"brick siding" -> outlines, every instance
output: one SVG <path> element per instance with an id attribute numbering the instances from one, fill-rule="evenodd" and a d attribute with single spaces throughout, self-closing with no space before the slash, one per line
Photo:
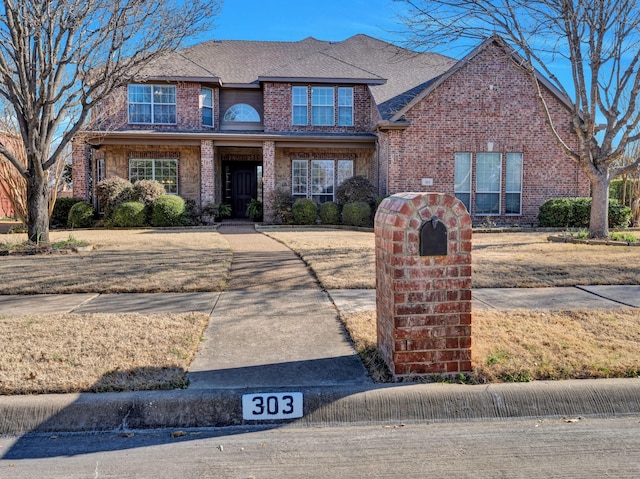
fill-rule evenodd
<path id="1" fill-rule="evenodd" d="M 575 163 L 564 155 L 545 123 L 544 117 L 529 77 L 521 70 L 497 47 L 493 46 L 484 50 L 406 113 L 405 117 L 412 124 L 405 130 L 391 130 L 381 133 L 382 153 L 386 154 L 381 166 L 388 162 L 388 193 L 407 191 L 435 191 L 454 194 L 454 156 L 456 152 L 472 152 L 474 161 L 472 187 L 475 188 L 475 153 L 489 151 L 488 142 L 493 142 L 493 151 L 504 154 L 509 153 L 523 153 L 522 216 L 495 216 L 495 222 L 524 224 L 536 223 L 539 206 L 548 198 L 562 196 L 588 196 L 589 184 L 586 176 Z M 565 106 L 544 89 L 544 96 L 557 129 L 562 137 L 570 144 L 576 140 L 570 129 L 570 116 Z M 433 186 L 427 187 L 421 185 L 421 178 L 434 178 Z M 502 208 L 504 212 L 505 175 L 502 170 Z M 472 194 L 472 217 L 476 222 L 485 219 L 473 217 L 473 198 Z"/>

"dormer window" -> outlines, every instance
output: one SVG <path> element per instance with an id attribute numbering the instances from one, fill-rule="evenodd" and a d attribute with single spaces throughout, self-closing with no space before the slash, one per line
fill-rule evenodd
<path id="1" fill-rule="evenodd" d="M 176 124 L 176 89 L 174 85 L 143 85 L 133 84 L 128 86 L 128 103 L 129 123 L 148 124 Z"/>
<path id="2" fill-rule="evenodd" d="M 249 105 L 244 103 L 240 103 L 232 106 L 227 110 L 222 121 L 227 122 L 260 122 L 260 117 L 256 109 Z"/>

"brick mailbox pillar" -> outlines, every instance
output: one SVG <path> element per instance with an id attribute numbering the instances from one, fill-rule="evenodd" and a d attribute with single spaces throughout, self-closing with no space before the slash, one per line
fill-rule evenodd
<path id="1" fill-rule="evenodd" d="M 432 193 L 400 193 L 385 199 L 377 210 L 375 221 L 377 301 L 377 335 L 378 347 L 395 378 L 400 379 L 418 376 L 441 375 L 449 376 L 471 372 L 471 247 L 472 233 L 470 217 L 463 203 L 451 195 Z"/>

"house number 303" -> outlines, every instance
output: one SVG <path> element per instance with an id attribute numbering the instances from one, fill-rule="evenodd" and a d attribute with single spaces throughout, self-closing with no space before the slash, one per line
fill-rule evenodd
<path id="1" fill-rule="evenodd" d="M 300 418 L 303 414 L 303 396 L 301 392 L 290 392 L 285 393 L 271 393 L 249 394 L 242 396 L 243 414 L 243 419 L 248 420 L 270 420 Z"/>

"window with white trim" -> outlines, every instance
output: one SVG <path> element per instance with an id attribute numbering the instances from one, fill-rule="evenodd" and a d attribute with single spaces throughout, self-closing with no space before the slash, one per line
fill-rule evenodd
<path id="1" fill-rule="evenodd" d="M 315 86 L 311 88 L 311 124 L 315 126 L 332 126 L 335 124 L 334 115 L 334 87 L 323 87 Z"/>
<path id="2" fill-rule="evenodd" d="M 476 159 L 476 178 L 475 211 L 476 215 L 500 215 L 500 203 L 502 160 L 500 153 L 478 153 Z"/>
<path id="3" fill-rule="evenodd" d="M 307 198 L 308 192 L 308 160 L 292 160 L 292 195 L 294 200 L 303 198 Z"/>
<path id="4" fill-rule="evenodd" d="M 522 212 L 522 185 L 523 163 L 523 153 L 506 153 L 505 178 L 506 182 L 505 189 L 505 215 L 520 215 Z"/>
<path id="5" fill-rule="evenodd" d="M 176 89 L 174 85 L 159 85 L 137 84 L 130 84 L 128 87 L 128 107 L 129 123 L 148 124 L 176 124 Z"/>
<path id="6" fill-rule="evenodd" d="M 353 87 L 338 87 L 338 126 L 353 126 Z"/>
<path id="7" fill-rule="evenodd" d="M 157 181 L 163 185 L 168 194 L 178 194 L 178 159 L 138 159 L 134 158 L 129 160 L 129 180 L 133 183 L 138 180 L 144 179 Z"/>
<path id="8" fill-rule="evenodd" d="M 306 126 L 308 123 L 308 88 L 305 86 L 292 86 L 292 124 L 298 126 Z"/>
<path id="9" fill-rule="evenodd" d="M 329 201 L 333 201 L 334 195 L 334 181 L 335 183 L 334 168 L 335 164 L 333 160 L 311 160 L 311 198 L 319 204 Z"/>
<path id="10" fill-rule="evenodd" d="M 338 160 L 318 159 L 310 160 L 294 159 L 292 162 L 292 195 L 294 200 L 302 198 L 310 198 L 318 203 L 322 203 L 335 200 L 335 189 L 345 180 L 353 176 L 354 168 L 354 164 L 353 160 Z"/>
<path id="11" fill-rule="evenodd" d="M 230 107 L 225 113 L 223 120 L 226 122 L 260 122 L 260 116 L 256 109 L 250 105 L 243 103 L 239 103 Z"/>
<path id="12" fill-rule="evenodd" d="M 472 178 L 471 174 L 472 170 L 472 154 L 467 152 L 460 152 L 455 153 L 454 192 L 455 197 L 459 199 L 465 206 L 469 213 L 471 210 L 471 196 Z"/>
<path id="13" fill-rule="evenodd" d="M 212 127 L 214 126 L 214 119 L 213 96 L 213 91 L 211 88 L 201 87 L 201 105 L 202 125 Z"/>

